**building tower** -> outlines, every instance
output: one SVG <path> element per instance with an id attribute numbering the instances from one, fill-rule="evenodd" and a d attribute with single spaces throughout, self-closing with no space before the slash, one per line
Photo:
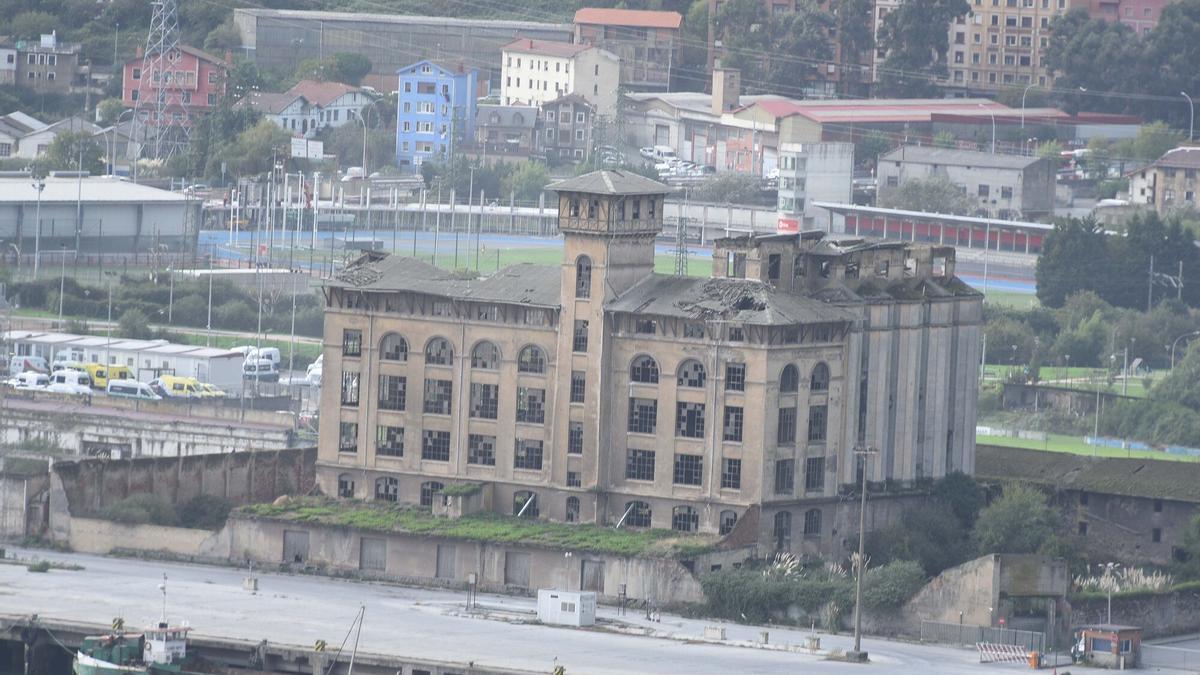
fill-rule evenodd
<path id="1" fill-rule="evenodd" d="M 164 161 L 187 145 L 189 139 L 190 121 L 189 101 L 185 100 L 182 78 L 186 75 L 174 67 L 181 57 L 178 20 L 178 0 L 152 0 L 152 15 L 143 56 L 141 81 L 150 83 L 148 87 L 141 88 L 135 106 L 134 125 L 143 125 L 143 147 L 147 148 L 150 158 Z"/>
<path id="2" fill-rule="evenodd" d="M 559 392 L 583 389 L 585 405 L 570 405 L 570 396 L 558 396 L 554 418 L 568 423 L 555 425 L 551 464 L 552 481 L 566 481 L 568 471 L 578 474 L 582 488 L 605 488 L 613 479 L 605 474 L 610 463 L 601 454 L 609 448 L 607 420 L 611 419 L 611 401 L 600 395 L 606 384 L 602 381 L 611 366 L 607 338 L 613 331 L 606 324 L 605 306 L 640 282 L 652 276 L 654 268 L 654 239 L 663 229 L 662 210 L 667 186 L 639 175 L 623 171 L 599 171 L 550 185 L 559 195 L 558 225 L 565 239 L 562 267 L 560 324 L 556 360 Z M 582 453 L 569 453 L 572 432 L 584 443 L 596 442 L 598 447 L 582 447 Z M 595 503 L 596 515 L 604 512 L 606 504 Z"/>

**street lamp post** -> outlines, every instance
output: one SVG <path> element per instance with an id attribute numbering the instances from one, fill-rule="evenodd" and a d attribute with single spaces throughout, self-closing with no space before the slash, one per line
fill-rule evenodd
<path id="1" fill-rule="evenodd" d="M 1192 98 L 1185 92 L 1181 91 L 1180 94 L 1187 100 L 1189 107 L 1189 141 L 1192 141 L 1193 137 L 1194 119 L 1194 107 Z"/>
<path id="2" fill-rule="evenodd" d="M 863 575 L 865 571 L 865 512 L 867 501 L 867 459 L 879 452 L 874 448 L 860 446 L 854 450 L 854 454 L 860 458 L 862 474 L 860 514 L 859 523 L 859 542 L 857 555 L 854 562 L 854 566 L 856 574 L 854 636 L 854 646 L 850 658 L 854 660 L 867 661 L 867 655 L 861 649 L 862 587 Z"/>
<path id="3" fill-rule="evenodd" d="M 368 128 L 365 116 L 367 111 L 382 99 L 374 99 L 371 103 L 356 111 L 359 120 L 363 126 L 362 167 L 364 182 L 367 174 L 367 136 Z"/>
<path id="4" fill-rule="evenodd" d="M 1025 127 L 1025 116 L 1026 100 L 1026 96 L 1030 88 L 1034 87 L 1036 85 L 1032 82 L 1024 88 L 1022 95 L 1021 104 L 1021 129 L 1023 130 Z"/>
<path id="5" fill-rule="evenodd" d="M 40 233 L 41 229 L 40 218 L 40 206 L 42 193 L 45 187 L 45 182 L 42 178 L 37 178 L 32 185 L 37 194 L 37 205 L 35 211 L 35 241 L 34 264 L 34 280 L 38 278 L 40 263 Z"/>
<path id="6" fill-rule="evenodd" d="M 996 149 L 996 120 L 994 112 L 982 103 L 977 106 L 987 111 L 991 119 L 992 130 L 991 139 L 991 153 L 995 155 Z"/>
<path id="7" fill-rule="evenodd" d="M 1192 331 L 1179 336 L 1172 343 L 1170 349 L 1170 366 L 1172 370 L 1175 362 L 1175 350 L 1179 341 L 1185 338 L 1192 336 L 1200 335 L 1200 330 L 1196 331 Z"/>
<path id="8" fill-rule="evenodd" d="M 60 288 L 58 314 L 58 319 L 61 321 L 63 317 L 64 309 L 65 276 L 66 258 L 66 246 L 63 244 L 61 259 Z"/>

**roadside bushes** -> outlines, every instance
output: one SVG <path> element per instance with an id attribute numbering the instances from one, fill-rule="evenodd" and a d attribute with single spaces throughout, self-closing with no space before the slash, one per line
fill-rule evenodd
<path id="1" fill-rule="evenodd" d="M 145 493 L 137 493 L 102 510 L 99 517 L 107 520 L 132 525 L 143 524 L 201 529 L 218 529 L 223 526 L 232 507 L 231 503 L 223 498 L 210 495 L 198 495 L 180 505 L 178 509 L 156 495 Z"/>

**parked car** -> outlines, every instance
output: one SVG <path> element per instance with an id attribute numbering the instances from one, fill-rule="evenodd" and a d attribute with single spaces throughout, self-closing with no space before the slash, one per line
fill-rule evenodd
<path id="1" fill-rule="evenodd" d="M 69 369 L 64 369 L 55 372 L 49 376 L 49 383 L 45 390 L 50 392 L 77 395 L 88 395 L 92 394 L 91 378 L 87 373 Z"/>
<path id="2" fill-rule="evenodd" d="M 639 149 L 639 154 L 643 157 L 647 159 L 655 159 L 655 148 L 652 146 L 647 146 Z"/>
<path id="3" fill-rule="evenodd" d="M 47 374 L 33 371 L 28 371 L 19 374 L 5 383 L 15 389 L 28 390 L 38 390 L 46 388 L 49 384 L 49 377 Z"/>
<path id="4" fill-rule="evenodd" d="M 214 399 L 226 397 L 226 393 L 221 389 L 210 383 L 200 383 L 200 393 L 202 398 L 210 398 Z"/>
<path id="5" fill-rule="evenodd" d="M 321 384 L 323 369 L 323 355 L 321 353 L 313 363 L 308 366 L 306 373 L 307 379 L 310 385 L 318 388 Z"/>
<path id="6" fill-rule="evenodd" d="M 280 376 L 278 365 L 269 359 L 264 358 L 248 359 L 243 364 L 243 380 L 258 380 L 264 382 L 278 382 Z"/>
<path id="7" fill-rule="evenodd" d="M 123 380 L 113 380 L 109 381 L 106 391 L 109 396 L 120 398 L 130 398 L 144 400 L 162 400 L 161 396 L 154 392 L 150 385 L 136 380 L 128 379 Z"/>

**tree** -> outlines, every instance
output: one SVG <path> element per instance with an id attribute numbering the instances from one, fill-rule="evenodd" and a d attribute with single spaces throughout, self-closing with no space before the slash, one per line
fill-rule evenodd
<path id="1" fill-rule="evenodd" d="M 907 180 L 895 188 L 885 188 L 880 191 L 878 202 L 881 207 L 958 215 L 968 215 L 974 213 L 976 208 L 974 201 L 961 188 L 942 176 Z"/>
<path id="2" fill-rule="evenodd" d="M 324 133 L 326 153 L 336 155 L 341 166 L 361 166 L 363 157 L 363 127 L 355 115 L 354 122 L 329 129 Z M 383 128 L 369 128 L 367 132 L 367 158 L 368 166 L 363 169 L 368 174 L 386 165 L 392 164 L 395 159 L 395 136 Z M 368 113 L 369 120 L 375 118 Z"/>
<path id="3" fill-rule="evenodd" d="M 299 62 L 295 73 L 296 79 L 311 79 L 357 85 L 372 70 L 372 63 L 367 57 L 357 54 L 339 52 L 323 59 L 306 59 Z"/>
<path id="4" fill-rule="evenodd" d="M 707 179 L 695 188 L 692 194 L 693 198 L 700 201 L 724 204 L 756 204 L 762 201 L 762 187 L 761 182 L 756 176 L 728 172 L 724 172 Z"/>
<path id="5" fill-rule="evenodd" d="M 1005 486 L 1002 496 L 980 512 L 971 536 L 978 554 L 1007 553 L 1035 553 L 1057 530 L 1054 513 L 1047 504 L 1045 495 L 1034 487 L 1014 482 Z"/>
<path id="6" fill-rule="evenodd" d="M 874 3 L 870 0 L 839 0 L 836 5 L 835 14 L 838 26 L 837 37 L 842 62 L 848 64 L 860 63 L 873 51 L 875 42 L 873 19 Z M 843 85 L 843 93 L 847 93 L 848 85 L 859 82 L 861 70 L 852 66 L 843 69 L 839 83 Z"/>
<path id="7" fill-rule="evenodd" d="M 1035 335 L 1027 324 L 1007 318 L 987 322 L 984 328 L 986 339 L 989 346 L 989 360 L 994 363 L 1001 363 L 1013 365 L 1027 363 L 1033 355 Z"/>
<path id="8" fill-rule="evenodd" d="M 873 566 L 886 564 L 892 561 L 913 561 L 919 564 L 926 574 L 934 575 L 965 560 L 969 553 L 966 531 L 958 518 L 942 504 L 928 503 L 906 510 L 897 521 L 868 537 L 868 552 Z"/>
<path id="9" fill-rule="evenodd" d="M 724 54 L 722 61 L 723 67 L 739 69 L 745 89 L 756 91 L 761 88 L 764 79 L 762 68 L 764 56 L 770 53 L 772 37 L 769 13 L 765 4 L 759 0 L 728 0 L 719 9 L 714 20 L 716 34 L 721 36 Z"/>
<path id="10" fill-rule="evenodd" d="M 239 30 L 230 18 L 209 32 L 204 41 L 204 49 L 215 55 L 220 55 L 227 51 L 237 50 L 241 45 L 241 38 Z"/>
<path id="11" fill-rule="evenodd" d="M 31 40 L 36 39 L 43 34 L 48 34 L 55 30 L 59 22 L 58 18 L 52 14 L 42 11 L 26 11 L 13 16 L 8 26 L 8 34 L 14 38 Z"/>
<path id="12" fill-rule="evenodd" d="M 684 13 L 684 19 L 681 29 L 681 46 L 679 65 L 671 69 L 671 90 L 682 90 L 703 91 L 708 81 L 707 64 L 708 23 L 709 19 L 708 0 L 693 0 Z"/>
<path id="13" fill-rule="evenodd" d="M 768 86 L 771 90 L 793 95 L 799 94 L 811 81 L 824 79 L 822 62 L 830 60 L 834 55 L 828 32 L 835 24 L 834 17 L 811 2 L 797 3 L 796 11 L 771 17 L 767 24 L 770 42 L 765 76 Z"/>
<path id="14" fill-rule="evenodd" d="M 544 164 L 532 161 L 525 161 L 518 165 L 512 173 L 505 177 L 502 183 L 504 194 L 510 194 L 515 193 L 515 198 L 519 201 L 536 201 L 550 181 L 548 172 Z"/>
<path id="15" fill-rule="evenodd" d="M 116 123 L 118 118 L 126 109 L 122 100 L 118 98 L 108 98 L 101 101 L 97 106 L 99 117 L 97 124 L 103 127 L 107 127 Z"/>
<path id="16" fill-rule="evenodd" d="M 1061 154 L 1064 150 L 1063 146 L 1057 141 L 1049 141 L 1039 145 L 1036 151 L 1037 157 L 1044 159 L 1049 159 L 1057 163 L 1061 160 Z"/>
<path id="17" fill-rule="evenodd" d="M 874 130 L 859 138 L 854 147 L 854 160 L 856 168 L 874 168 L 880 155 L 885 153 L 896 147 L 897 143 L 878 130 Z"/>
<path id="18" fill-rule="evenodd" d="M 1184 555 L 1174 564 L 1175 572 L 1179 577 L 1191 580 L 1200 579 L 1200 513 L 1191 519 L 1180 538 L 1180 549 Z"/>
<path id="19" fill-rule="evenodd" d="M 948 506 L 965 528 L 972 528 L 979 513 L 986 504 L 986 496 L 984 490 L 974 478 L 960 471 L 956 471 L 948 474 L 934 483 L 932 490 L 932 497 L 939 502 Z"/>
<path id="20" fill-rule="evenodd" d="M 150 328 L 150 321 L 147 315 L 142 311 L 136 308 L 127 310 L 119 317 L 118 324 L 118 333 L 121 337 L 131 339 L 146 339 L 152 337 L 152 331 Z"/>
<path id="21" fill-rule="evenodd" d="M 104 151 L 91 133 L 84 131 L 65 131 L 58 134 L 48 147 L 44 156 L 36 162 L 48 171 L 57 170 L 80 170 L 101 173 L 104 165 Z"/>
<path id="22" fill-rule="evenodd" d="M 270 170 L 276 151 L 285 146 L 290 138 L 290 134 L 271 121 L 264 119 L 237 135 L 236 141 L 224 147 L 221 152 L 222 159 L 227 162 L 229 170 L 237 175 L 247 176 L 260 174 Z"/>
<path id="23" fill-rule="evenodd" d="M 1163 122 L 1153 122 L 1141 126 L 1134 140 L 1132 149 L 1134 157 L 1146 161 L 1155 161 L 1169 150 L 1179 146 L 1184 140 L 1183 135 L 1174 131 Z"/>
<path id="24" fill-rule="evenodd" d="M 966 0 L 906 0 L 884 18 L 879 34 L 879 47 L 886 52 L 879 84 L 879 95 L 902 97 L 926 97 L 937 93 L 936 79 L 946 76 L 946 58 L 949 47 L 948 27 L 971 10 Z"/>
<path id="25" fill-rule="evenodd" d="M 1097 290 L 1104 285 L 1103 278 L 1111 272 L 1111 266 L 1107 238 L 1103 230 L 1094 219 L 1061 219 L 1044 240 L 1042 253 L 1036 263 L 1037 297 L 1042 304 L 1049 307 L 1060 307 L 1069 295 L 1081 290 Z"/>
<path id="26" fill-rule="evenodd" d="M 1098 95 L 1102 92 L 1129 92 L 1141 89 L 1138 79 L 1142 76 L 1143 50 L 1140 40 L 1132 28 L 1120 22 L 1089 18 L 1086 8 L 1077 8 L 1053 20 L 1051 27 L 1051 34 L 1043 58 L 1048 68 L 1056 73 L 1055 88 L 1064 92 L 1062 104 L 1070 111 L 1078 110 L 1086 104 L 1087 109 L 1103 109 L 1115 112 L 1129 112 L 1131 98 Z M 1081 86 L 1087 93 L 1080 91 Z"/>

